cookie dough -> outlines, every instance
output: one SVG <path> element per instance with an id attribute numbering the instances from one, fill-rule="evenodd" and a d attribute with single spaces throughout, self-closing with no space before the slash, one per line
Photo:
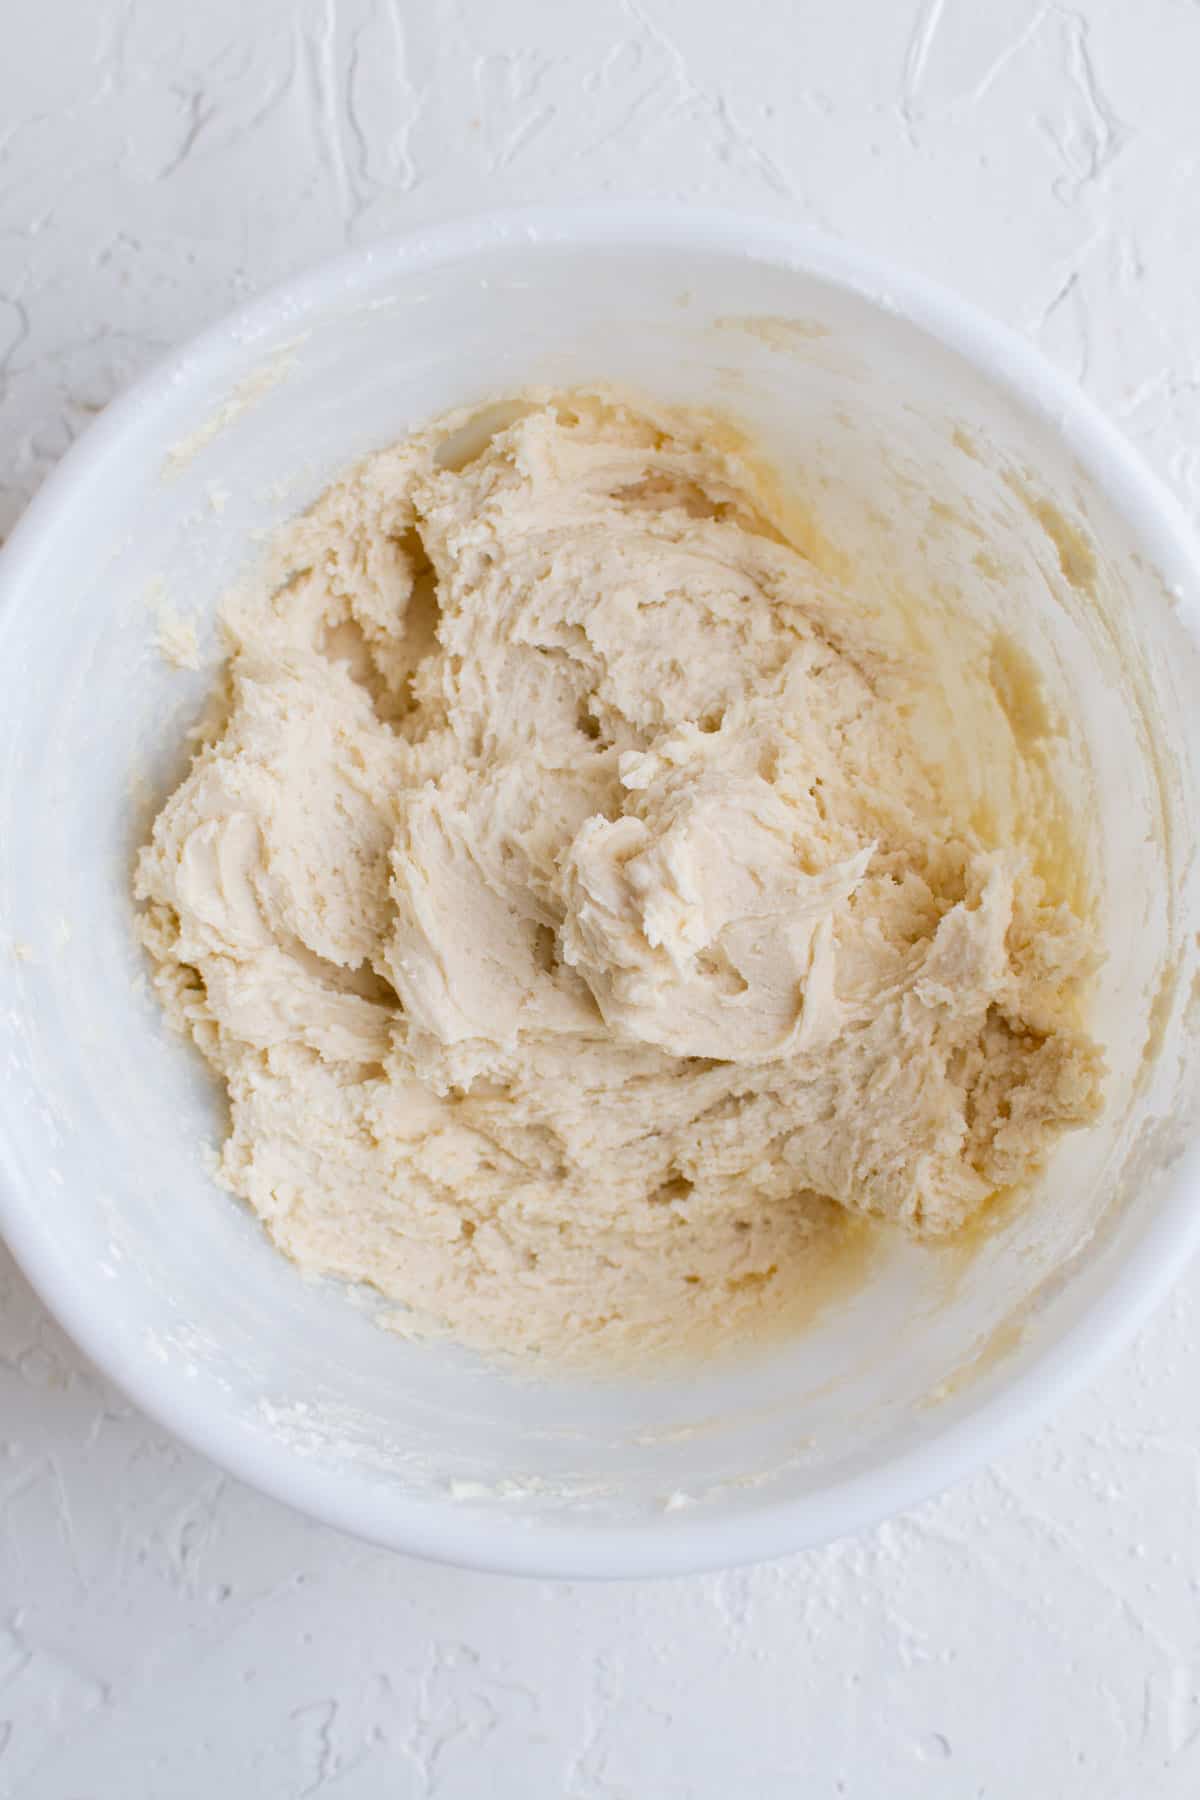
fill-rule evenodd
<path id="1" fill-rule="evenodd" d="M 963 815 L 946 768 L 972 750 L 936 741 L 933 667 L 791 542 L 738 440 L 706 418 L 571 394 L 447 420 L 364 462 L 286 532 L 261 583 L 227 603 L 228 690 L 186 779 L 158 816 L 135 878 L 159 995 L 228 1087 L 232 1122 L 221 1173 L 302 1267 L 372 1284 L 413 1319 L 490 1350 L 668 1343 L 745 1326 L 799 1292 L 850 1215 L 873 1215 L 923 1235 L 945 1233 L 1038 1167 L 1056 1134 L 1097 1114 L 1102 1059 L 1080 1023 L 1095 947 L 1079 916 L 1043 888 L 1026 848 L 989 839 Z M 1024 791 L 1015 742 L 1011 792 Z"/>

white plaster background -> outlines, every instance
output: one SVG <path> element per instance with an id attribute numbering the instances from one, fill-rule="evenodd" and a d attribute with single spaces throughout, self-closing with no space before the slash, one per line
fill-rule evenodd
<path id="1" fill-rule="evenodd" d="M 151 1427 L 84 1364 L 5 1259 L 0 1260 L 0 1795 L 55 1800 L 326 1795 L 342 1800 L 738 1800 L 1196 1797 L 1200 1786 L 1200 1269 L 1125 1358 L 1027 1448 L 939 1501 L 862 1539 L 745 1573 L 639 1585 L 524 1584 L 438 1569 L 356 1545 L 243 1489 Z M 0 535 L 84 422 L 155 355 L 265 283 L 331 252 L 452 213 L 509 202 L 632 195 L 731 205 L 813 223 L 915 265 L 1026 332 L 1112 411 L 1193 510 L 1200 507 L 1200 12 L 1195 0 L 735 0 L 8 0 L 0 65 Z"/>

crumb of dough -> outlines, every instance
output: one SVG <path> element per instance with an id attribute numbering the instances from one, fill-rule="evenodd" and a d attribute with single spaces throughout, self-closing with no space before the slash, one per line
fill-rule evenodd
<path id="1" fill-rule="evenodd" d="M 894 651 L 872 613 L 794 548 L 757 498 L 748 463 L 707 418 L 575 394 L 495 408 L 481 433 L 463 413 L 367 459 L 284 533 L 268 577 L 226 603 L 230 687 L 184 782 L 159 813 L 135 879 L 159 997 L 227 1084 L 232 1118 L 221 1174 L 302 1268 L 369 1283 L 417 1318 L 486 1349 L 658 1346 L 741 1332 L 815 1278 L 864 1214 L 928 1236 L 953 1231 L 996 1192 L 1029 1179 L 1058 1135 L 1097 1116 L 1103 1059 L 1080 1023 L 1096 945 L 1076 914 L 1044 890 L 1020 847 L 982 841 L 953 805 L 921 726 L 924 664 Z"/>
<path id="2" fill-rule="evenodd" d="M 201 655 L 196 627 L 193 621 L 174 612 L 164 603 L 159 607 L 157 626 L 157 646 L 162 658 L 181 671 L 198 671 L 201 666 Z"/>

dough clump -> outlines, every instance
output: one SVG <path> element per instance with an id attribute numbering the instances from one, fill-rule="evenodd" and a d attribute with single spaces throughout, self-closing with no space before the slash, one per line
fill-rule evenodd
<path id="1" fill-rule="evenodd" d="M 1035 1172 L 1057 1134 L 1096 1116 L 1102 1059 L 1079 1022 L 1094 946 L 1076 913 L 1047 895 L 1020 847 L 985 841 L 953 809 L 922 725 L 926 667 L 891 644 L 878 619 L 785 538 L 734 439 L 697 414 L 641 412 L 604 396 L 568 395 L 454 417 L 366 460 L 284 533 L 265 579 L 227 603 L 228 690 L 184 781 L 159 814 L 135 878 L 159 995 L 227 1085 L 232 1119 L 221 1174 L 304 1268 L 370 1283 L 415 1319 L 489 1350 L 673 1343 L 780 1306 L 853 1214 L 941 1235 Z"/>

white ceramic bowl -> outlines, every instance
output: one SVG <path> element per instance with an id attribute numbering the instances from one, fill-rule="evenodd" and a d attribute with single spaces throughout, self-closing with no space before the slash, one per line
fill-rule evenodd
<path id="1" fill-rule="evenodd" d="M 0 1224 L 24 1271 L 82 1348 L 149 1413 L 245 1480 L 335 1525 L 405 1550 L 493 1569 L 577 1575 L 666 1573 L 764 1557 L 849 1532 L 934 1492 L 1017 1437 L 1134 1328 L 1183 1263 L 1199 1232 L 1187 1014 L 1200 916 L 1191 852 L 1197 778 L 1199 560 L 1180 513 L 1108 424 L 1023 344 L 927 285 L 801 232 L 727 216 L 664 211 L 520 214 L 457 223 L 333 263 L 251 305 L 168 360 L 97 421 L 45 486 L 0 557 Z M 458 403 L 541 383 L 602 379 L 720 407 L 748 424 L 870 589 L 899 576 L 1004 624 L 1030 646 L 1075 728 L 1054 751 L 1099 892 L 1110 951 L 1096 1008 L 1112 1062 L 1106 1123 L 1066 1140 L 1030 1201 L 970 1257 L 890 1249 L 863 1287 L 792 1342 L 747 1363 L 640 1381 L 530 1380 L 446 1347 L 398 1341 L 333 1284 L 307 1284 L 206 1172 L 205 1145 L 220 1141 L 222 1106 L 198 1057 L 162 1027 L 131 932 L 130 860 L 154 806 L 184 766 L 183 734 L 213 680 L 216 601 L 268 529 L 309 502 L 346 463 Z M 197 626 L 204 667 L 181 675 L 158 652 L 164 605 Z"/>

